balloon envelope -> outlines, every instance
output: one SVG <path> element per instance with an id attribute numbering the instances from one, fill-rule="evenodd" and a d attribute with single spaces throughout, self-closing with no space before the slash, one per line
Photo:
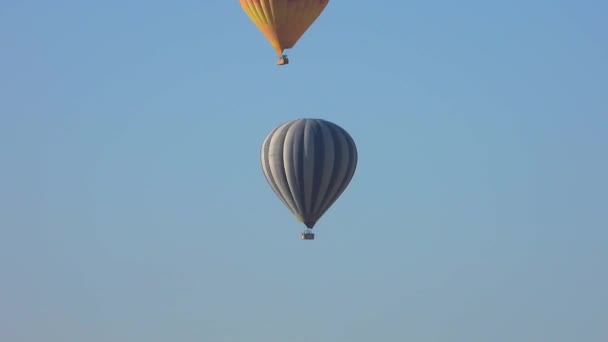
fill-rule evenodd
<path id="1" fill-rule="evenodd" d="M 358 158 L 356 146 L 350 135 L 342 128 L 331 122 L 320 119 L 298 119 L 283 123 L 270 132 L 263 142 L 261 149 L 261 161 L 264 174 L 268 182 L 276 194 L 291 211 L 299 221 L 303 222 L 311 230 L 315 224 L 345 190 L 354 175 Z"/>
<path id="2" fill-rule="evenodd" d="M 270 43 L 278 55 L 282 55 L 284 50 L 292 48 L 305 32 L 319 16 L 328 4 L 329 0 L 239 0 L 241 7 Z"/>

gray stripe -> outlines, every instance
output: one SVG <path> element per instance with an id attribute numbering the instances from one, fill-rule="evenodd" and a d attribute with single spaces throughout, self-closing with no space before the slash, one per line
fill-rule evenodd
<path id="1" fill-rule="evenodd" d="M 340 190 L 343 179 L 346 173 L 346 168 L 348 164 L 348 148 L 346 139 L 339 129 L 336 129 L 331 123 L 327 123 L 335 142 L 335 148 L 334 167 L 331 174 L 328 178 L 330 179 L 330 187 L 324 195 L 319 209 L 316 213 L 318 218 L 329 208 L 332 200 Z"/>
<path id="2" fill-rule="evenodd" d="M 301 215 L 305 212 L 304 207 L 304 203 L 297 178 L 297 166 L 295 162 L 299 157 L 296 150 L 294 154 L 294 147 L 298 146 L 294 144 L 295 136 L 298 136 L 301 129 L 300 127 L 303 126 L 303 122 L 297 121 L 292 124 L 287 130 L 286 135 L 284 140 L 282 162 L 283 160 L 284 169 L 289 191 L 294 201 L 297 213 Z"/>
<path id="3" fill-rule="evenodd" d="M 303 136 L 304 141 L 302 154 L 301 154 L 300 158 L 302 166 L 304 181 L 304 189 L 305 207 L 310 209 L 313 205 L 314 179 L 314 171 L 316 156 L 315 142 L 314 139 L 315 121 L 311 120 L 306 120 Z"/>
<path id="4" fill-rule="evenodd" d="M 340 162 L 341 172 L 337 175 L 332 176 L 332 181 L 336 182 L 335 192 L 332 194 L 328 194 L 324 201 L 323 212 L 318 213 L 320 218 L 335 202 L 345 190 L 352 179 L 356 168 L 357 160 L 357 156 L 356 147 L 353 140 L 347 132 L 336 125 L 333 124 L 336 134 L 339 135 L 343 144 L 342 149 L 343 154 Z"/>
<path id="5" fill-rule="evenodd" d="M 335 148 L 335 143 L 330 129 L 327 124 L 321 125 L 322 134 L 323 150 L 325 151 L 323 161 L 319 168 L 319 176 L 320 182 L 318 188 L 314 209 L 307 213 L 312 217 L 317 217 L 321 209 L 321 206 L 331 183 L 331 176 L 335 167 L 335 159 L 336 155 Z"/>
<path id="6" fill-rule="evenodd" d="M 293 157 L 291 161 L 293 164 L 293 175 L 297 184 L 296 190 L 294 192 L 294 197 L 298 202 L 302 204 L 303 210 L 299 214 L 304 214 L 306 206 L 305 191 L 304 189 L 305 185 L 304 171 L 303 169 L 304 165 L 303 161 L 302 156 L 304 149 L 303 143 L 304 139 L 304 135 L 305 121 L 299 121 L 297 127 L 296 131 L 294 126 L 292 153 L 293 151 Z"/>
<path id="7" fill-rule="evenodd" d="M 275 193 L 285 205 L 289 208 L 289 204 L 287 202 L 283 197 L 273 177 L 270 167 L 270 161 L 268 157 L 269 153 L 270 143 L 272 137 L 276 131 L 280 129 L 282 125 L 277 127 L 267 136 L 262 145 L 261 154 L 261 160 L 262 164 L 263 172 L 267 181 Z"/>
<path id="8" fill-rule="evenodd" d="M 323 162 L 325 158 L 326 153 L 325 142 L 323 138 L 322 132 L 323 122 L 315 119 L 315 128 L 312 132 L 312 139 L 314 142 L 315 156 L 314 171 L 314 175 L 312 185 L 312 199 L 311 204 L 313 209 L 308 221 L 314 221 L 314 209 L 319 201 L 319 193 L 321 180 L 323 176 Z"/>
<path id="9" fill-rule="evenodd" d="M 281 197 L 292 212 L 297 213 L 297 207 L 293 198 L 289 190 L 286 177 L 283 158 L 283 151 L 285 136 L 289 128 L 294 122 L 289 122 L 284 124 L 270 136 L 266 158 L 269 167 L 271 178 L 276 185 L 277 188 Z"/>

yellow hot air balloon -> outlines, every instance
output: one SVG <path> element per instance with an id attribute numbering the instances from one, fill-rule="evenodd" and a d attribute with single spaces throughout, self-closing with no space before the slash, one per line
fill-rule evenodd
<path id="1" fill-rule="evenodd" d="M 283 54 L 285 49 L 292 48 L 305 32 L 319 16 L 330 0 L 239 0 L 241 6 L 249 17 L 271 44 L 280 57 L 277 63 L 279 65 L 284 65 L 289 63 L 287 56 Z"/>

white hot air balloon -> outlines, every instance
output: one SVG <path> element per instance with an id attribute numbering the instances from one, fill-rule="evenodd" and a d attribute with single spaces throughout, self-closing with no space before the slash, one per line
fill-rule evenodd
<path id="1" fill-rule="evenodd" d="M 261 161 L 264 174 L 268 182 L 276 194 L 295 216 L 297 220 L 305 224 L 308 229 L 301 234 L 302 239 L 311 240 L 315 238 L 312 230 L 316 223 L 344 191 L 350 182 L 355 172 L 358 158 L 356 146 L 350 135 L 341 127 L 331 122 L 320 119 L 296 119 L 284 123 L 273 129 L 263 142 L 261 149 Z"/>

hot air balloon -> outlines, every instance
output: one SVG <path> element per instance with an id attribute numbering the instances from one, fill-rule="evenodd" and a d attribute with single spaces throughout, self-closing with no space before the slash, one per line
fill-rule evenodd
<path id="1" fill-rule="evenodd" d="M 297 220 L 305 224 L 308 229 L 301 234 L 301 238 L 305 240 L 314 240 L 312 230 L 316 223 L 344 191 L 350 182 L 355 172 L 358 158 L 356 146 L 350 135 L 342 128 L 331 122 L 320 119 L 296 119 L 284 123 L 273 129 L 265 139 L 261 148 L 261 162 L 264 175 L 269 184 L 276 194 L 295 216 Z"/>
<path id="2" fill-rule="evenodd" d="M 292 48 L 319 16 L 328 4 L 329 0 L 239 0 L 241 7 L 270 43 L 280 57 L 277 63 L 279 65 L 285 65 L 289 63 L 287 56 L 283 54 L 285 49 Z"/>

